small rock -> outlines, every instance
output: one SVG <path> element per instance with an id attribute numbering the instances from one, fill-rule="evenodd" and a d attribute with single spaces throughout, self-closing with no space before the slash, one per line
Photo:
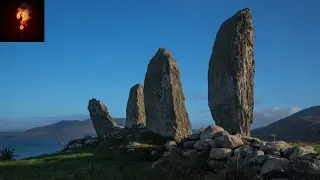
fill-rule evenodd
<path id="1" fill-rule="evenodd" d="M 254 140 L 251 144 L 251 146 L 255 148 L 260 149 L 260 147 L 267 145 L 266 144 L 266 143 L 259 140 Z"/>
<path id="2" fill-rule="evenodd" d="M 217 138 L 217 140 L 221 143 L 222 147 L 229 148 L 236 148 L 243 145 L 244 144 L 241 138 L 237 136 L 233 135 L 224 135 Z"/>
<path id="3" fill-rule="evenodd" d="M 273 159 L 268 159 L 263 165 L 260 170 L 260 174 L 264 175 L 272 171 L 277 170 L 283 170 L 287 168 L 285 167 L 289 164 L 289 160 L 284 158 L 271 158 Z"/>
<path id="4" fill-rule="evenodd" d="M 221 136 L 226 136 L 230 135 L 227 131 L 223 130 L 225 131 L 220 131 L 216 133 L 215 132 L 214 138 L 217 138 Z"/>
<path id="5" fill-rule="evenodd" d="M 289 158 L 291 160 L 301 157 L 308 154 L 312 154 L 316 155 L 318 153 L 312 148 L 308 147 L 304 148 L 306 147 L 295 147 Z M 307 158 L 307 156 L 304 157 Z"/>
<path id="6" fill-rule="evenodd" d="M 210 125 L 212 126 L 208 126 L 201 134 L 200 137 L 201 141 L 203 139 L 213 139 L 216 133 L 221 131 L 225 131 L 224 130 L 222 127 L 215 125 Z"/>
<path id="7" fill-rule="evenodd" d="M 218 160 L 226 159 L 231 156 L 232 152 L 232 150 L 228 148 L 211 148 L 210 154 L 210 158 Z"/>
<path id="8" fill-rule="evenodd" d="M 190 140 L 192 141 L 188 141 L 184 142 L 183 146 L 185 147 L 183 148 L 193 148 L 195 144 L 197 141 L 198 140 Z"/>
<path id="9" fill-rule="evenodd" d="M 272 159 L 273 159 L 273 157 L 268 155 L 260 155 L 247 159 L 248 162 L 254 164 L 261 164 L 261 165 L 265 163 L 267 160 Z"/>
<path id="10" fill-rule="evenodd" d="M 211 141 L 209 141 L 209 146 L 210 144 L 211 148 L 223 148 L 219 140 L 215 139 Z"/>
<path id="11" fill-rule="evenodd" d="M 278 151 L 268 151 L 264 154 L 269 155 L 273 157 L 280 158 L 282 157 L 280 152 Z"/>
<path id="12" fill-rule="evenodd" d="M 300 180 L 319 180 L 320 178 L 320 161 L 315 159 L 311 160 L 293 159 L 295 160 L 290 160 L 286 172 L 289 176 L 289 178 Z"/>
<path id="13" fill-rule="evenodd" d="M 213 141 L 212 139 L 200 139 L 202 140 L 198 140 L 194 145 L 194 148 L 198 150 L 204 151 L 205 150 L 209 150 L 210 148 L 210 143 L 214 142 Z"/>
<path id="14" fill-rule="evenodd" d="M 260 149 L 266 153 L 269 151 L 278 151 L 282 152 L 286 149 L 291 147 L 292 146 L 287 143 L 283 141 L 273 141 L 275 142 L 270 142 L 266 143 L 266 145 L 265 146 L 261 146 L 261 148 Z"/>
<path id="15" fill-rule="evenodd" d="M 85 141 L 84 144 L 87 145 L 91 145 L 96 143 L 99 141 L 96 139 L 89 139 Z"/>

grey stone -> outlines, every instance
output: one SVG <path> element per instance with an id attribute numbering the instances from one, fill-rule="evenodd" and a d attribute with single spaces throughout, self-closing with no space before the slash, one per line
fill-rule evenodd
<path id="1" fill-rule="evenodd" d="M 313 153 L 315 157 L 317 153 L 318 152 L 314 151 L 314 148 L 306 147 L 295 147 L 289 158 L 291 160 L 305 156 L 303 157 L 307 159 L 309 158 L 305 155 L 309 154 L 312 156 Z"/>
<path id="2" fill-rule="evenodd" d="M 211 148 L 210 154 L 210 158 L 218 160 L 227 159 L 229 156 L 230 158 L 232 154 L 232 150 L 228 148 Z"/>
<path id="3" fill-rule="evenodd" d="M 88 104 L 88 110 L 90 115 L 91 121 L 92 119 L 93 126 L 98 136 L 102 137 L 106 137 L 109 136 L 117 131 L 118 131 L 122 128 L 118 126 L 117 126 L 115 121 L 112 118 L 107 108 L 104 103 L 94 98 L 90 100 Z"/>
<path id="4" fill-rule="evenodd" d="M 285 172 L 289 175 L 290 178 L 300 180 L 319 180 L 320 178 L 320 160 L 314 160 L 316 159 L 311 160 L 293 159 L 295 160 L 290 160 L 290 161 L 287 168 Z"/>
<path id="5" fill-rule="evenodd" d="M 222 147 L 229 148 L 236 148 L 243 145 L 244 144 L 241 138 L 237 136 L 233 135 L 224 135 L 217 138 L 217 142 L 218 140 L 220 144 L 221 142 Z"/>
<path id="6" fill-rule="evenodd" d="M 200 139 L 213 139 L 216 133 L 221 132 L 219 131 L 223 131 L 225 130 L 221 127 L 216 125 L 212 125 L 208 126 L 202 133 L 201 132 Z"/>
<path id="7" fill-rule="evenodd" d="M 208 150 L 212 147 L 210 147 L 210 143 L 214 142 L 213 141 L 212 139 L 201 139 L 203 140 L 199 140 L 194 144 L 194 148 L 198 150 L 202 150 L 203 151 Z"/>
<path id="8" fill-rule="evenodd" d="M 271 158 L 273 159 L 268 159 L 263 165 L 260 170 L 260 174 L 262 174 L 263 175 L 275 170 L 284 170 L 286 169 L 288 164 L 289 164 L 289 160 L 284 158 Z"/>
<path id="9" fill-rule="evenodd" d="M 244 136 L 250 136 L 250 129 L 253 119 L 254 97 L 254 76 L 255 72 L 254 51 L 254 27 L 253 27 L 251 11 L 248 9 L 243 9 L 224 22 L 221 26 L 216 36 L 209 64 L 208 77 L 208 96 L 209 106 L 213 118 L 216 124 L 222 127 L 227 131 L 232 134 L 238 133 Z"/>
<path id="10" fill-rule="evenodd" d="M 137 84 L 131 88 L 130 91 L 128 100 L 127 104 L 126 113 L 126 127 L 130 128 L 134 127 L 145 126 L 146 124 L 145 107 L 144 102 L 143 85 L 141 84 Z"/>
<path id="11" fill-rule="evenodd" d="M 183 143 L 183 147 L 186 148 L 193 148 L 195 144 L 198 140 L 190 140 L 192 141 L 187 141 Z"/>
<path id="12" fill-rule="evenodd" d="M 160 48 L 148 64 L 148 67 L 144 82 L 144 95 L 146 119 L 146 129 L 165 137 L 171 137 L 176 140 L 180 140 L 186 137 L 192 133 L 191 125 L 185 105 L 185 98 L 183 92 L 178 65 L 169 51 L 163 48 Z"/>

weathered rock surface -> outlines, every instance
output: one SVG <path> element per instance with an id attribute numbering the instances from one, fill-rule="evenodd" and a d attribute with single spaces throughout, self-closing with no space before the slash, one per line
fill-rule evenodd
<path id="1" fill-rule="evenodd" d="M 268 160 L 263 164 L 262 168 L 261 166 L 260 174 L 264 174 L 263 175 L 275 170 L 285 170 L 287 165 L 289 164 L 289 160 L 284 158 L 273 158 Z"/>
<path id="2" fill-rule="evenodd" d="M 214 138 L 216 133 L 223 131 L 225 130 L 221 127 L 216 125 L 211 125 L 209 126 L 201 133 L 200 138 L 201 139 L 212 139 Z"/>
<path id="3" fill-rule="evenodd" d="M 115 132 L 116 131 L 120 130 L 122 128 L 119 126 L 117 126 L 116 122 L 113 120 L 109 113 L 107 108 L 104 103 L 94 98 L 90 100 L 88 105 L 88 109 L 90 116 L 91 119 L 93 123 L 93 126 L 98 136 L 102 137 L 104 136 L 108 136 Z"/>
<path id="4" fill-rule="evenodd" d="M 222 147 L 229 148 L 236 148 L 243 145 L 244 144 L 241 138 L 237 136 L 233 135 L 224 135 L 217 138 L 218 143 L 220 143 Z"/>
<path id="5" fill-rule="evenodd" d="M 248 9 L 243 9 L 227 20 L 222 24 L 217 34 L 209 64 L 208 77 L 208 95 L 209 107 L 216 124 L 222 127 L 230 133 L 233 134 L 237 133 L 248 136 L 250 135 L 250 129 L 253 119 L 254 97 L 253 98 L 254 88 L 254 76 L 255 72 L 254 51 L 254 29 L 252 21 L 251 11 Z"/>
<path id="6" fill-rule="evenodd" d="M 130 128 L 135 127 L 142 125 L 146 125 L 145 107 L 144 102 L 143 85 L 141 84 L 137 84 L 131 88 L 130 91 L 128 100 L 127 104 L 126 113 L 126 127 Z"/>
<path id="7" fill-rule="evenodd" d="M 185 105 L 185 99 L 180 78 L 180 72 L 177 64 L 170 52 L 163 48 L 159 48 L 159 49 L 148 65 L 148 67 L 144 82 L 144 95 L 146 119 L 146 127 L 148 130 L 166 137 L 172 137 L 173 139 L 180 140 L 192 133 L 191 125 Z"/>
<path id="8" fill-rule="evenodd" d="M 210 158 L 218 160 L 226 159 L 231 156 L 232 152 L 232 150 L 228 148 L 212 148 L 210 152 Z"/>

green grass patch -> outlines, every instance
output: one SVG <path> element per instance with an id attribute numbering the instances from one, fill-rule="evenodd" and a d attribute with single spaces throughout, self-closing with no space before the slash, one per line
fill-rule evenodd
<path id="1" fill-rule="evenodd" d="M 151 166 L 151 162 L 145 161 L 123 160 L 119 161 L 107 160 L 97 156 L 91 152 L 78 152 L 76 153 L 62 153 L 14 161 L 6 161 L 0 162 L 0 179 L 3 180 L 69 180 L 73 179 L 82 180 L 109 180 L 130 179 L 135 180 L 156 179 L 150 176 Z"/>
<path id="2" fill-rule="evenodd" d="M 305 145 L 313 146 L 316 152 L 320 154 L 320 142 L 289 142 L 290 145 L 295 146 L 307 146 Z"/>

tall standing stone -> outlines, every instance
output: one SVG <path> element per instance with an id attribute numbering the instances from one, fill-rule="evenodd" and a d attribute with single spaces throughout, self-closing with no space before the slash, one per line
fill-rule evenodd
<path id="1" fill-rule="evenodd" d="M 104 103 L 94 98 L 90 100 L 88 104 L 88 109 L 90 116 L 91 119 L 93 123 L 93 126 L 98 136 L 102 137 L 111 135 L 112 133 L 121 129 L 112 118 L 109 113 L 107 108 Z"/>
<path id="2" fill-rule="evenodd" d="M 130 91 L 128 100 L 127 104 L 126 113 L 126 125 L 129 129 L 130 128 L 140 125 L 144 125 L 145 127 L 146 123 L 145 108 L 144 102 L 143 85 L 141 84 L 137 84 L 131 88 Z"/>
<path id="3" fill-rule="evenodd" d="M 254 95 L 254 76 L 255 72 L 254 49 L 254 27 L 253 27 L 251 11 L 248 9 L 242 9 L 222 24 L 217 34 L 209 64 L 208 79 L 208 101 L 212 116 L 216 124 L 222 127 L 229 132 L 249 136 L 250 134 L 250 127 L 253 121 Z"/>
<path id="4" fill-rule="evenodd" d="M 180 140 L 188 135 L 192 133 L 190 121 L 185 106 L 185 98 L 183 92 L 178 65 L 169 51 L 163 48 L 160 48 L 148 64 L 148 67 L 144 82 L 144 94 L 146 118 L 146 124 L 147 130 L 157 133 L 165 137 L 171 137 L 176 140 Z"/>

